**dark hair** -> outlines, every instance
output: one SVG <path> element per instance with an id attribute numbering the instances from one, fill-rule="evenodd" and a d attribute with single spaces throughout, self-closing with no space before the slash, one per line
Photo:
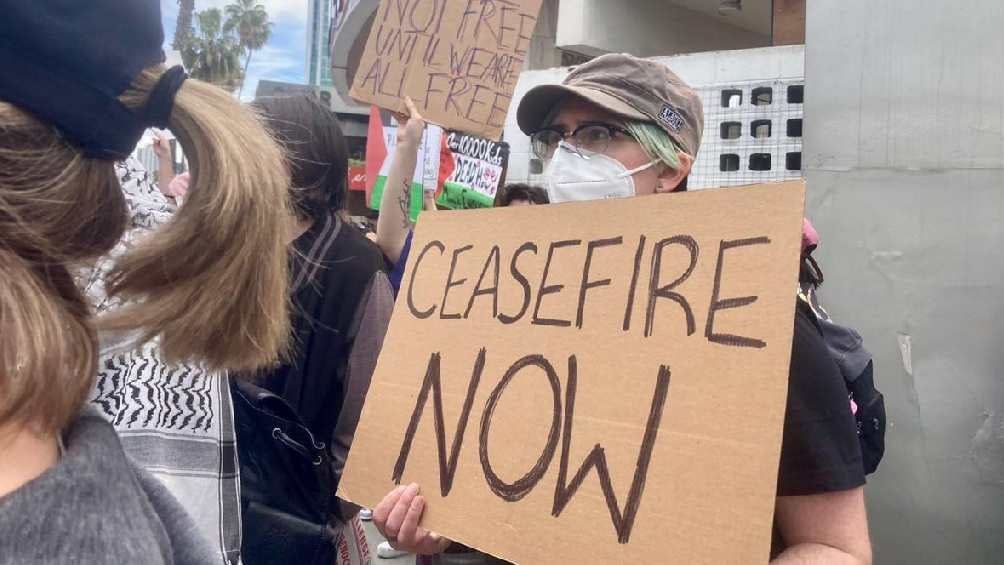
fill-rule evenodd
<path id="1" fill-rule="evenodd" d="M 801 255 L 799 278 L 800 283 L 809 283 L 815 288 L 821 286 L 824 280 L 823 274 L 815 259 L 810 255 L 814 248 L 808 250 Z"/>
<path id="2" fill-rule="evenodd" d="M 494 207 L 505 207 L 510 205 L 513 201 L 520 200 L 526 200 L 533 204 L 549 204 L 549 199 L 547 193 L 542 188 L 525 184 L 509 184 L 500 189 L 496 196 Z"/>
<path id="3" fill-rule="evenodd" d="M 262 114 L 268 128 L 285 150 L 291 173 L 291 199 L 297 216 L 302 220 L 316 220 L 344 206 L 346 196 L 348 149 L 340 124 L 335 113 L 324 107 L 315 98 L 305 95 L 283 97 L 266 97 L 255 100 L 251 105 Z"/>

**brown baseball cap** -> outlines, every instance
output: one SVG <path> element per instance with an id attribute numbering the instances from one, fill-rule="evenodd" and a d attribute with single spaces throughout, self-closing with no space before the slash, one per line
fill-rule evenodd
<path id="1" fill-rule="evenodd" d="M 571 95 L 579 96 L 613 113 L 629 119 L 652 122 L 661 127 L 688 154 L 696 158 L 703 131 L 703 105 L 698 95 L 683 81 L 663 64 L 625 54 L 606 54 L 574 68 L 561 84 L 543 85 L 532 88 L 521 100 L 517 112 L 517 122 L 522 131 L 528 135 L 543 127 L 553 108 L 562 100 Z"/>

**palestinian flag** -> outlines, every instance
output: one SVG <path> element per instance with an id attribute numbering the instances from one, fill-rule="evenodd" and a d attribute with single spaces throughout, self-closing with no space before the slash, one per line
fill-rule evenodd
<path id="1" fill-rule="evenodd" d="M 371 106 L 368 127 L 365 156 L 366 166 L 366 202 L 372 206 L 372 195 L 375 183 L 381 167 L 387 155 L 386 146 L 384 140 L 384 131 L 379 109 L 375 106 Z"/>
<path id="2" fill-rule="evenodd" d="M 371 106 L 366 149 L 367 184 L 367 201 L 371 209 L 379 211 L 381 201 L 394 155 L 397 138 L 397 125 L 388 112 L 381 110 L 375 106 Z M 412 179 L 410 199 L 410 218 L 415 222 L 423 205 L 423 190 L 438 191 L 442 184 L 444 171 L 453 172 L 452 158 L 447 159 L 441 154 L 445 150 L 448 154 L 441 128 L 430 124 L 426 128 L 418 154 L 416 170 Z"/>
<path id="3" fill-rule="evenodd" d="M 452 167 L 441 183 L 442 189 L 438 202 L 441 206 L 453 209 L 462 209 L 492 207 L 498 190 L 503 182 L 509 158 L 509 145 L 501 141 L 495 141 L 451 130 L 444 138 L 446 142 L 446 150 L 451 156 Z"/>
<path id="4" fill-rule="evenodd" d="M 453 175 L 457 165 L 456 157 L 449 147 L 448 142 L 447 135 L 440 135 L 439 170 L 435 195 L 438 202 L 441 198 L 445 189 L 446 181 Z"/>

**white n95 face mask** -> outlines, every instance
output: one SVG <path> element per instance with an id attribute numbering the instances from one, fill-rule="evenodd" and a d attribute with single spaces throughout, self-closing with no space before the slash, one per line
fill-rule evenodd
<path id="1" fill-rule="evenodd" d="M 636 194 L 633 175 L 649 168 L 655 164 L 655 160 L 629 171 L 617 160 L 601 154 L 591 152 L 560 142 L 545 171 L 546 186 L 551 203 L 632 197 Z"/>

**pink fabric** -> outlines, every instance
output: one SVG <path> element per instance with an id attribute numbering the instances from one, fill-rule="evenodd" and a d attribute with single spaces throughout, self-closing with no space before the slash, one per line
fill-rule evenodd
<path id="1" fill-rule="evenodd" d="M 811 246 L 818 246 L 819 242 L 819 237 L 811 222 L 807 218 L 803 218 L 802 235 L 802 251 L 804 252 Z"/>

